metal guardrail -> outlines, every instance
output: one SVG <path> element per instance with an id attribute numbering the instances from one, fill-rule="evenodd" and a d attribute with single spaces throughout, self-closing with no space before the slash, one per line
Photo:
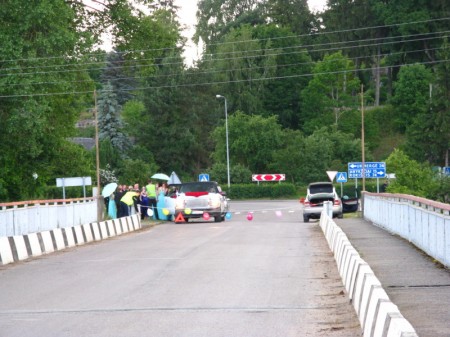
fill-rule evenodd
<path id="1" fill-rule="evenodd" d="M 364 214 L 364 218 L 385 229 L 404 238 L 412 243 L 432 257 L 446 266 L 450 268 L 450 204 L 441 203 L 422 198 L 409 195 L 384 193 L 374 193 L 364 192 L 363 196 Z"/>
<path id="2" fill-rule="evenodd" d="M 63 228 L 90 223 L 97 221 L 97 200 L 93 197 L 88 198 L 70 199 L 37 200 L 20 202 L 4 203 L 0 203 L 0 236 L 8 236 L 23 235 L 31 233 L 40 232 L 57 228 Z"/>

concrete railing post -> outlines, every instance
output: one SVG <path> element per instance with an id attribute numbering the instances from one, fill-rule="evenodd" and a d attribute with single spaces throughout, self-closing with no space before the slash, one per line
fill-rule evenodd
<path id="1" fill-rule="evenodd" d="M 332 219 L 333 217 L 332 207 L 333 203 L 330 201 L 326 201 L 322 204 L 324 204 L 324 210 L 328 216 Z"/>

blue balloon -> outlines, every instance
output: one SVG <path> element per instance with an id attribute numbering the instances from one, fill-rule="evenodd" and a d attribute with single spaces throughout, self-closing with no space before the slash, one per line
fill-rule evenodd
<path id="1" fill-rule="evenodd" d="M 225 218 L 229 220 L 230 218 L 231 220 L 231 213 L 229 212 L 227 212 L 225 216 Z"/>

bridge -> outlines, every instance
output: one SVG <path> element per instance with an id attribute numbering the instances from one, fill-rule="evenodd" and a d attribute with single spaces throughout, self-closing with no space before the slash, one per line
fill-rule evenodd
<path id="1" fill-rule="evenodd" d="M 169 235 L 188 235 L 188 231 L 199 230 L 200 236 L 215 238 L 221 244 L 212 248 L 216 255 L 223 248 L 230 252 L 229 257 L 233 260 L 233 249 L 238 246 L 241 259 L 254 252 L 248 249 L 265 241 L 258 252 L 270 261 L 271 255 L 263 247 L 273 253 L 283 250 L 283 264 L 289 263 L 290 272 L 270 263 L 271 272 L 257 268 L 262 262 L 258 259 L 245 267 L 256 271 L 247 275 L 246 279 L 260 278 L 264 274 L 270 284 L 278 272 L 284 281 L 292 277 L 293 269 L 299 269 L 308 274 L 301 266 L 311 254 L 325 258 L 325 252 L 315 250 L 322 240 L 315 236 L 319 227 L 335 262 L 333 270 L 321 270 L 322 259 L 314 268 L 328 277 L 314 277 L 315 283 L 323 283 L 334 271 L 340 280 L 342 292 L 350 303 L 360 328 L 356 329 L 350 324 L 326 322 L 326 318 L 309 318 L 307 312 L 313 308 L 273 299 L 277 305 L 263 305 L 255 296 L 253 305 L 225 307 L 206 305 L 202 307 L 176 306 L 140 307 L 135 311 L 152 313 L 169 312 L 186 313 L 201 310 L 206 315 L 220 314 L 229 317 L 229 313 L 253 315 L 257 312 L 262 313 L 269 319 L 283 313 L 306 315 L 299 335 L 356 336 L 362 333 L 367 336 L 448 336 L 450 332 L 448 321 L 448 304 L 450 300 L 450 277 L 448 272 L 450 249 L 450 205 L 437 203 L 424 199 L 402 195 L 365 193 L 364 198 L 364 218 L 346 218 L 334 221 L 324 214 L 318 223 L 301 224 L 301 205 L 283 202 L 232 204 L 235 213 L 229 223 L 193 227 L 165 224 L 157 228 L 170 236 L 158 248 L 165 251 L 172 247 L 174 238 Z M 8 294 L 0 290 L 1 297 L 14 299 L 14 292 L 20 291 L 1 281 L 10 277 L 16 269 L 7 268 L 7 264 L 13 265 L 59 250 L 67 251 L 86 244 L 125 235 L 126 241 L 135 240 L 129 234 L 148 232 L 148 226 L 135 215 L 128 218 L 98 222 L 94 219 L 82 224 L 79 218 L 74 226 L 64 226 L 58 222 L 54 229 L 0 236 L 0 264 L 4 265 L 1 271 L 0 288 L 9 288 Z M 16 314 L 23 321 L 52 313 L 58 315 L 80 313 L 94 316 L 98 309 L 48 309 L 32 310 L 26 305 L 12 309 L 4 305 L 0 309 L 0 330 L 23 336 L 5 322 Z M 180 250 L 191 256 L 193 251 L 202 256 L 200 264 L 207 263 L 212 257 L 205 256 L 203 238 L 189 239 L 198 243 L 194 248 L 183 248 L 184 243 L 178 242 Z M 297 285 L 293 284 L 284 290 L 287 296 L 302 298 Z M 326 305 L 346 312 L 346 306 L 340 297 L 333 294 L 335 305 Z M 212 278 L 211 269 L 191 267 L 195 273 L 201 273 L 200 278 Z M 28 208 L 37 216 L 34 206 L 15 206 L 3 208 L 5 213 L 13 209 L 23 212 L 22 208 Z M 306 292 L 314 292 L 316 287 L 296 273 L 298 282 L 306 282 Z M 256 214 L 250 227 L 245 215 L 248 209 Z M 231 231 L 241 231 L 237 237 L 218 240 Z M 236 293 L 223 293 L 227 303 L 233 303 Z M 300 253 L 302 257 L 297 267 L 290 262 Z M 137 248 L 130 242 L 134 250 L 142 251 L 145 247 L 136 240 Z M 82 207 L 93 207 L 92 218 L 96 215 L 95 202 Z M 82 200 L 67 203 L 72 210 Z M 151 261 L 160 261 L 160 257 L 148 253 Z M 179 261 L 180 257 L 169 257 L 161 261 Z M 241 291 L 246 286 L 236 284 L 233 291 Z M 25 225 L 14 225 L 16 231 L 24 231 Z M 184 321 L 184 332 L 194 328 Z M 336 312 L 327 312 L 325 316 L 337 318 Z M 307 245 L 309 253 L 299 250 L 301 245 Z M 266 238 L 254 234 L 270 231 Z M 156 283 L 152 285 L 162 291 L 169 291 Z M 236 331 L 245 331 L 244 327 L 236 323 Z M 55 335 L 66 335 L 54 327 Z M 65 206 L 60 203 L 53 206 L 61 209 Z M 320 317 L 320 305 L 314 309 Z M 274 228 L 283 232 L 280 238 Z M 276 292 L 275 288 L 267 288 L 270 293 Z M 229 275 L 229 281 L 233 283 L 234 275 Z M 100 261 L 98 257 L 85 262 Z M 181 299 L 170 296 L 175 303 Z M 203 335 L 217 336 L 209 331 Z M 186 290 L 188 279 L 185 285 L 177 285 Z M 183 297 L 179 289 L 173 292 Z M 322 322 L 322 330 L 317 327 L 318 322 Z M 311 240 L 302 242 L 302 236 Z M 257 222 L 260 217 L 264 218 L 262 223 Z M 214 299 L 218 294 L 209 293 Z M 221 326 L 222 331 L 227 331 L 227 327 Z M 245 242 L 246 246 L 240 246 L 239 242 Z M 156 332 L 152 335 L 168 335 Z M 94 282 L 104 283 L 100 278 Z M 254 288 L 246 294 L 255 293 Z M 0 223 L 5 228 L 3 217 Z M 12 218 L 23 219 L 23 215 Z M 128 312 L 122 307 L 118 311 Z M 201 336 L 193 333 L 184 335 Z M 185 274 L 185 279 L 193 275 Z M 220 259 L 213 262 L 219 265 Z M 228 289 L 226 282 L 222 287 Z"/>

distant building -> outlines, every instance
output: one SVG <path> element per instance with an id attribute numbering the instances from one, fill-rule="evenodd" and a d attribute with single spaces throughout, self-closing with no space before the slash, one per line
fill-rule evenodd
<path id="1" fill-rule="evenodd" d="M 83 146 L 86 150 L 90 150 L 94 148 L 95 146 L 95 139 L 93 138 L 73 137 L 75 138 L 68 138 L 68 140 L 76 144 Z"/>

